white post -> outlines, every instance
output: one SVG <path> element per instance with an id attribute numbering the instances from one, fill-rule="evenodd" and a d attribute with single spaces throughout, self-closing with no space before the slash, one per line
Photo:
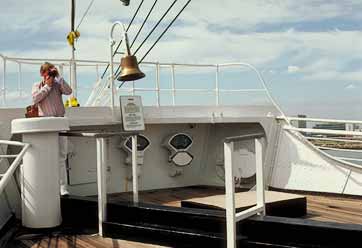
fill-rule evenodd
<path id="1" fill-rule="evenodd" d="M 216 71 L 215 86 L 216 104 L 216 106 L 219 106 L 219 65 L 216 65 Z"/>
<path id="2" fill-rule="evenodd" d="M 257 202 L 257 206 L 259 207 L 263 207 L 263 211 L 259 214 L 264 215 L 265 215 L 265 197 L 264 178 L 263 168 L 262 149 L 262 145 L 260 139 L 256 138 L 255 141 L 255 149 L 256 169 L 256 186 Z"/>
<path id="3" fill-rule="evenodd" d="M 113 23 L 111 28 L 109 40 L 110 40 L 110 74 L 111 86 L 110 84 L 111 92 L 111 100 L 112 116 L 114 121 L 115 119 L 115 113 L 114 94 L 115 90 L 114 79 L 114 72 L 113 51 L 113 47 L 115 44 L 115 40 L 113 39 L 113 35 L 114 29 L 117 25 L 121 26 L 122 30 L 123 37 L 125 46 L 126 46 L 126 54 L 129 55 L 130 55 L 130 51 L 128 45 L 128 41 L 126 28 L 125 27 L 121 22 L 117 21 Z"/>
<path id="4" fill-rule="evenodd" d="M 75 52 L 74 43 L 71 47 L 71 52 L 70 71 L 70 80 L 72 91 L 72 93 L 69 98 L 69 102 L 72 97 L 77 97 L 77 88 L 76 71 Z M 72 25 L 74 20 L 72 20 L 73 18 L 72 14 L 75 13 L 76 5 L 76 1 L 72 0 L 71 1 L 71 5 L 72 7 L 70 8 L 71 12 L 70 14 L 71 20 L 71 31 L 75 31 L 73 26 Z M 71 104 L 68 105 L 71 107 Z M 74 10 L 73 8 L 74 6 Z"/>
<path id="5" fill-rule="evenodd" d="M 236 248 L 236 224 L 234 191 L 235 191 L 234 187 L 235 187 L 233 171 L 232 162 L 232 155 L 234 147 L 234 142 L 224 143 L 224 156 L 225 178 L 225 183 L 226 197 L 225 201 L 226 211 L 226 216 L 227 244 L 227 248 Z"/>
<path id="6" fill-rule="evenodd" d="M 173 63 L 171 66 L 172 87 L 172 96 L 173 106 L 177 105 L 176 104 L 176 99 L 175 101 L 176 93 L 175 77 L 175 69 Z"/>
<path id="7" fill-rule="evenodd" d="M 72 45 L 72 50 L 71 67 L 71 78 L 72 88 L 72 92 L 71 96 L 76 97 L 77 97 L 77 83 L 76 70 L 75 53 L 74 47 Z"/>
<path id="8" fill-rule="evenodd" d="M 21 63 L 18 63 L 18 87 L 19 95 L 21 98 L 22 94 L 22 68 Z"/>
<path id="9" fill-rule="evenodd" d="M 95 67 L 96 71 L 96 81 L 98 82 L 100 78 L 99 71 L 99 66 L 97 63 Z"/>
<path id="10" fill-rule="evenodd" d="M 112 115 L 112 119 L 115 120 L 115 112 L 114 95 L 114 70 L 113 53 L 113 47 L 115 43 L 115 42 L 111 37 L 110 42 L 110 84 L 111 82 L 110 89 L 111 103 Z M 112 33 L 111 36 L 112 38 Z M 113 32 L 113 29 L 112 30 Z"/>
<path id="11" fill-rule="evenodd" d="M 156 64 L 156 90 L 157 96 L 156 94 L 157 100 L 157 105 L 159 108 L 160 104 L 160 66 L 158 62 Z"/>
<path id="12" fill-rule="evenodd" d="M 132 138 L 132 169 L 133 195 L 133 201 L 134 203 L 138 203 L 139 202 L 138 187 L 138 177 L 137 152 L 137 135 L 133 135 Z"/>
<path id="13" fill-rule="evenodd" d="M 62 77 L 64 74 L 64 66 L 65 65 L 61 64 L 59 66 L 59 72 Z"/>
<path id="14" fill-rule="evenodd" d="M 72 67 L 72 61 L 69 61 L 69 74 L 68 79 L 69 77 L 69 83 L 72 89 L 72 95 L 71 93 L 68 97 L 69 105 L 70 108 L 71 106 L 71 99 L 74 95 L 74 86 L 73 81 L 74 79 L 72 75 L 73 74 Z"/>
<path id="15" fill-rule="evenodd" d="M 6 59 L 7 58 L 3 57 L 3 83 L 2 87 L 3 99 L 3 105 L 5 108 L 6 104 Z"/>
<path id="16" fill-rule="evenodd" d="M 107 202 L 106 177 L 106 156 L 107 152 L 106 149 L 107 149 L 106 145 L 105 138 L 98 138 L 96 139 L 97 147 L 97 176 L 98 198 L 98 219 L 99 235 L 103 237 L 103 230 L 102 226 L 103 222 L 107 219 L 106 214 L 107 209 L 106 206 Z"/>

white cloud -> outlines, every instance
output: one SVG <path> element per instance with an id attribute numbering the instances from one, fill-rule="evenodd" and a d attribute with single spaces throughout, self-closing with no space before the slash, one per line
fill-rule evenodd
<path id="1" fill-rule="evenodd" d="M 296 73 L 300 71 L 300 67 L 291 65 L 292 66 L 288 66 L 287 71 L 288 69 L 288 73 Z"/>
<path id="2" fill-rule="evenodd" d="M 297 72 L 302 68 L 306 79 L 311 80 L 351 79 L 355 80 L 362 75 L 357 71 L 343 73 L 339 72 L 350 60 L 362 60 L 362 31 L 314 32 L 302 32 L 292 29 L 259 33 L 231 31 L 233 29 L 249 30 L 256 25 L 263 25 L 281 22 L 297 22 L 321 20 L 341 16 L 349 16 L 354 19 L 358 19 L 362 17 L 355 6 L 362 6 L 361 1 L 330 1 L 306 0 L 302 2 L 289 0 L 281 1 L 277 0 L 239 1 L 234 0 L 214 1 L 199 0 L 192 2 L 181 16 L 182 25 L 173 26 L 161 41 L 149 55 L 148 61 L 157 61 L 189 63 L 218 63 L 234 61 L 248 61 L 260 67 L 266 67 L 273 71 L 277 71 L 278 66 L 289 64 L 288 72 Z M 81 37 L 77 45 L 76 58 L 108 60 L 109 47 L 108 39 L 111 19 L 120 19 L 124 22 L 128 22 L 139 1 L 133 0 L 129 8 L 123 7 L 119 1 L 95 1 L 88 15 L 80 28 Z M 57 30 L 67 30 L 69 26 L 69 3 L 59 0 L 43 2 L 39 4 L 29 0 L 16 1 L 2 0 L 0 4 L 2 11 L 0 18 L 1 23 L 7 23 L 0 28 L 0 33 L 4 30 L 16 30 L 23 26 L 30 32 L 38 32 L 48 23 L 47 29 Z M 66 31 L 63 39 L 49 42 L 47 47 L 26 50 L 19 52 L 10 48 L 1 52 L 7 55 L 29 57 L 70 58 L 70 49 L 65 41 Z M 156 11 L 150 16 L 150 21 L 156 21 L 167 8 L 172 1 L 160 0 L 156 7 Z M 135 25 L 130 31 L 130 40 L 140 25 L 141 19 L 145 16 L 153 1 L 145 1 Z M 88 5 L 89 1 L 77 1 L 77 24 L 81 16 Z M 137 55 L 140 59 L 162 29 L 161 27 Z M 226 28 L 211 30 L 210 25 L 219 25 Z M 146 35 L 150 28 L 149 25 L 142 33 L 139 41 Z M 177 12 L 176 8 L 166 19 L 169 20 Z M 181 0 L 177 5 L 178 9 L 184 4 Z M 19 44 L 14 46 L 22 47 L 20 35 Z M 32 40 L 25 42 L 31 44 Z"/>
<path id="3" fill-rule="evenodd" d="M 348 90 L 355 89 L 356 87 L 356 85 L 352 84 L 348 84 L 346 87 L 345 85 L 345 89 Z"/>

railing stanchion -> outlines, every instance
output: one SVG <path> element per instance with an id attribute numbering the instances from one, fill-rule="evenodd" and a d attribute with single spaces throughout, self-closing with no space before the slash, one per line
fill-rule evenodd
<path id="1" fill-rule="evenodd" d="M 156 92 L 157 96 L 156 94 L 157 102 L 157 107 L 160 107 L 160 67 L 159 63 L 156 63 Z"/>
<path id="2" fill-rule="evenodd" d="M 98 82 L 100 78 L 99 70 L 99 66 L 97 63 L 95 67 L 96 73 L 96 81 Z"/>
<path id="3" fill-rule="evenodd" d="M 251 134 L 226 138 L 224 141 L 224 156 L 225 178 L 225 192 L 226 224 L 226 228 L 227 248 L 236 248 L 237 243 L 236 240 L 236 224 L 240 221 L 256 214 L 265 215 L 265 195 L 263 171 L 262 144 L 260 140 L 265 135 L 262 133 L 257 133 L 255 134 Z M 255 139 L 255 148 L 256 170 L 256 184 L 257 188 L 256 193 L 256 206 L 250 208 L 237 213 L 235 207 L 235 186 L 233 170 L 233 162 L 234 142 L 238 142 L 244 140 L 252 140 Z"/>
<path id="4" fill-rule="evenodd" d="M 4 108 L 6 105 L 6 64 L 7 62 L 6 57 L 3 57 L 3 82 L 2 89 L 3 103 Z"/>
<path id="5" fill-rule="evenodd" d="M 218 101 L 220 101 L 219 96 L 220 98 L 219 85 L 219 66 L 217 63 L 216 67 L 216 71 L 215 86 L 216 103 L 216 106 L 219 106 L 220 102 Z"/>
<path id="6" fill-rule="evenodd" d="M 139 202 L 138 187 L 138 177 L 137 152 L 137 135 L 132 135 L 132 174 L 133 192 L 133 201 L 134 203 L 138 203 Z"/>
<path id="7" fill-rule="evenodd" d="M 22 94 L 22 67 L 20 61 L 18 64 L 18 87 L 19 95 L 21 98 Z"/>
<path id="8" fill-rule="evenodd" d="M 226 204 L 226 208 L 227 242 L 227 248 L 236 248 L 236 226 L 235 205 L 235 200 L 234 189 L 235 185 L 234 182 L 234 178 L 232 164 L 232 156 L 234 144 L 233 141 L 229 143 L 224 143 L 224 150 L 225 170 Z"/>
<path id="9" fill-rule="evenodd" d="M 106 156 L 107 152 L 106 149 L 107 149 L 106 145 L 105 138 L 98 138 L 100 137 L 96 138 L 97 150 L 97 176 L 98 198 L 98 221 L 99 235 L 102 236 L 104 235 L 103 230 L 103 222 L 106 221 L 107 204 L 107 200 L 106 179 Z"/>
<path id="10" fill-rule="evenodd" d="M 262 149 L 262 145 L 260 139 L 256 138 L 255 138 L 255 150 L 256 170 L 256 182 L 257 206 L 263 208 L 263 211 L 259 214 L 264 215 L 265 215 L 265 194 L 264 177 L 263 168 Z"/>
<path id="11" fill-rule="evenodd" d="M 23 157 L 30 146 L 30 144 L 20 143 L 22 142 L 8 141 L 0 140 L 0 144 L 5 144 L 10 145 L 21 146 L 23 147 L 20 153 L 18 154 L 17 155 L 15 159 L 4 174 L 0 177 L 0 194 L 3 192 L 9 181 L 12 177 L 14 173 L 18 167 Z M 4 156 L 2 157 L 7 157 L 5 156 Z"/>
<path id="12" fill-rule="evenodd" d="M 171 68 L 171 72 L 172 88 L 172 101 L 174 107 L 176 104 L 176 92 L 175 77 L 175 67 L 172 63 Z"/>

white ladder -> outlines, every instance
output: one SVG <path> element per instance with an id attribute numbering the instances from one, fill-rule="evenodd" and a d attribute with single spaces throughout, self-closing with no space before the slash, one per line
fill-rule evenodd
<path id="1" fill-rule="evenodd" d="M 263 133 L 257 133 L 251 134 L 226 138 L 224 141 L 225 176 L 225 192 L 226 190 L 225 198 L 226 214 L 227 248 L 236 248 L 237 245 L 236 240 L 236 226 L 237 222 L 250 217 L 257 214 L 265 215 L 265 199 L 264 176 L 263 170 L 262 147 L 261 139 L 265 136 Z M 235 203 L 235 185 L 233 171 L 233 162 L 232 156 L 234 148 L 234 142 L 238 142 L 244 140 L 255 140 L 256 180 L 256 194 L 257 202 L 256 206 L 250 208 L 236 214 Z"/>

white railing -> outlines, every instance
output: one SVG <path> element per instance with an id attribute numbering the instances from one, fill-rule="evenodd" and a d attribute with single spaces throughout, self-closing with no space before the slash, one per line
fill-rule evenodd
<path id="1" fill-rule="evenodd" d="M 155 71 L 155 86 L 148 88 L 135 87 L 134 82 L 131 87 L 125 88 L 120 88 L 119 91 L 134 94 L 137 92 L 156 92 L 156 106 L 161 106 L 161 93 L 166 92 L 171 93 L 172 99 L 172 105 L 175 106 L 176 104 L 176 96 L 177 92 L 198 93 L 210 93 L 214 94 L 215 98 L 214 106 L 219 106 L 220 104 L 221 93 L 232 93 L 247 92 L 245 93 L 257 92 L 264 93 L 269 101 L 277 108 L 279 112 L 283 115 L 283 112 L 280 107 L 273 98 L 270 93 L 266 85 L 266 83 L 260 72 L 252 64 L 240 62 L 238 63 L 210 64 L 191 64 L 169 63 L 148 62 L 141 65 L 146 66 L 150 66 L 154 67 Z M 215 77 L 214 88 L 210 89 L 184 88 L 177 88 L 176 75 L 176 68 L 207 68 L 215 70 Z M 246 68 L 255 73 L 258 80 L 260 84 L 261 88 L 237 89 L 220 89 L 220 73 L 223 68 L 233 68 L 231 67 Z M 170 74 L 171 88 L 160 88 L 160 72 L 162 68 L 166 68 L 170 70 Z"/>
<path id="2" fill-rule="evenodd" d="M 8 107 L 7 95 L 10 93 L 18 93 L 20 97 L 24 91 L 23 67 L 26 65 L 39 66 L 33 73 L 38 73 L 40 65 L 41 65 L 46 61 L 50 62 L 59 67 L 59 71 L 61 75 L 64 75 L 67 70 L 70 72 L 73 65 L 73 60 L 69 59 L 40 58 L 32 58 L 10 57 L 0 54 L 0 63 L 2 59 L 3 68 L 2 69 L 2 76 L 0 92 L 1 104 L 0 106 L 4 107 Z M 91 90 L 93 91 L 100 79 L 99 74 L 100 67 L 105 66 L 109 63 L 107 61 L 95 60 L 75 60 L 76 67 L 93 67 L 95 74 L 94 85 L 87 87 L 80 87 L 73 82 L 72 81 L 71 72 L 66 79 L 71 85 L 76 97 L 79 90 Z M 15 64 L 19 69 L 13 73 L 17 73 L 17 89 L 10 92 L 9 89 L 8 72 L 10 64 Z M 30 94 L 30 88 L 28 91 Z M 31 100 L 29 97 L 29 101 Z"/>
<path id="3" fill-rule="evenodd" d="M 325 129 L 318 128 L 296 127 L 293 125 L 295 121 L 300 121 L 305 122 L 305 127 L 309 123 L 322 123 L 345 124 L 362 124 L 362 121 L 352 120 L 324 119 L 316 118 L 291 117 L 278 117 L 277 120 L 284 120 L 287 118 L 290 123 L 282 128 L 286 130 L 297 132 L 303 136 L 305 140 L 312 141 L 329 141 L 341 144 L 341 143 L 348 144 L 362 144 L 362 131 L 341 130 Z M 362 153 L 362 149 L 354 149 L 317 145 L 311 142 L 309 142 L 313 147 L 321 152 L 328 157 L 338 161 L 342 163 L 355 168 L 362 169 L 362 163 L 354 163 L 357 162 L 362 162 L 362 156 L 357 157 L 355 156 L 349 157 L 348 155 L 354 154 L 358 155 Z M 342 155 L 332 155 L 334 154 L 326 151 L 334 151 L 344 153 L 346 153 Z"/>
<path id="4" fill-rule="evenodd" d="M 246 135 L 226 138 L 224 142 L 225 171 L 225 184 L 226 196 L 225 200 L 226 212 L 227 245 L 227 248 L 236 248 L 236 226 L 237 222 L 250 217 L 257 214 L 265 215 L 265 194 L 264 177 L 262 153 L 262 144 L 260 139 L 265 135 L 261 133 L 256 134 Z M 249 140 L 254 138 L 255 142 L 255 149 L 256 171 L 256 206 L 250 208 L 241 212 L 236 213 L 235 204 L 235 182 L 233 172 L 233 165 L 232 156 L 234 148 L 234 142 L 238 142 L 244 140 Z"/>
<path id="5" fill-rule="evenodd" d="M 178 93 L 211 93 L 214 97 L 214 101 L 210 104 L 218 106 L 222 103 L 221 98 L 221 94 L 226 93 L 260 93 L 265 95 L 267 100 L 278 109 L 281 115 L 284 116 L 283 112 L 271 95 L 261 74 L 253 65 L 246 63 L 200 64 L 161 63 L 157 62 L 143 62 L 141 67 L 153 67 L 155 71 L 154 87 L 147 88 L 139 87 L 135 87 L 137 83 L 133 82 L 127 83 L 132 87 L 123 87 L 113 91 L 113 96 L 118 96 L 119 93 L 125 92 L 133 95 L 139 92 L 156 92 L 156 106 L 161 106 L 162 93 L 166 92 L 171 94 L 171 106 L 177 105 L 176 97 Z M 8 57 L 0 54 L 0 61 L 3 60 L 3 75 L 1 89 L 2 108 L 7 106 L 7 95 L 10 93 L 18 93 L 20 97 L 24 91 L 23 76 L 23 69 L 22 65 L 40 65 L 45 61 L 51 62 L 58 66 L 61 74 L 69 69 L 69 73 L 74 60 L 68 59 L 34 58 Z M 110 85 L 110 76 L 108 75 L 101 79 L 99 73 L 100 68 L 103 68 L 110 62 L 98 60 L 75 60 L 75 64 L 77 68 L 82 67 L 89 67 L 95 70 L 95 77 L 93 85 L 85 87 L 80 87 L 71 81 L 70 73 L 67 79 L 75 92 L 81 93 L 81 90 L 88 90 L 92 91 L 88 94 L 88 99 L 84 101 L 85 106 L 110 106 L 114 108 L 111 103 L 111 98 L 112 91 Z M 215 78 L 213 87 L 208 89 L 186 88 L 177 87 L 177 73 L 180 68 L 199 69 L 203 68 L 211 70 L 211 73 L 215 73 Z M 242 83 L 235 85 L 235 89 L 221 89 L 220 74 L 226 68 L 246 69 L 251 72 L 255 73 L 256 78 L 260 84 L 258 87 L 246 89 L 236 88 L 242 85 Z M 9 63 L 15 63 L 18 67 L 17 73 L 18 75 L 17 90 L 10 92 L 8 88 L 8 83 L 7 72 Z M 161 70 L 166 69 L 170 70 L 170 88 L 161 88 Z M 120 65 L 117 61 L 114 65 Z"/>
<path id="6" fill-rule="evenodd" d="M 93 138 L 96 140 L 97 162 L 97 179 L 98 201 L 98 232 L 100 236 L 104 236 L 103 227 L 103 222 L 107 221 L 107 174 L 109 163 L 108 153 L 109 149 L 109 138 L 116 136 L 132 136 L 132 178 L 133 202 L 138 204 L 139 200 L 138 180 L 137 151 L 137 133 L 123 131 L 125 132 L 105 132 L 91 133 L 73 132 L 61 133 L 62 136 L 77 137 L 82 137 Z"/>
<path id="7" fill-rule="evenodd" d="M 5 158 L 14 158 L 15 156 L 15 159 L 9 167 L 4 174 L 0 174 L 0 194 L 2 194 L 2 193 L 9 182 L 14 173 L 18 167 L 22 159 L 30 145 L 25 143 L 13 141 L 0 140 L 0 145 L 10 145 L 19 146 L 23 147 L 19 154 L 15 155 L 6 155 L 4 154 L 0 155 L 0 161 Z"/>

